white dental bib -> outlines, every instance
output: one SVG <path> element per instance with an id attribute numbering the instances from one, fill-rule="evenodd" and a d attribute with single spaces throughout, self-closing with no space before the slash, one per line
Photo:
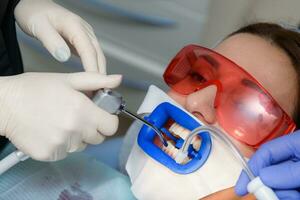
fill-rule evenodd
<path id="1" fill-rule="evenodd" d="M 137 198 L 141 200 L 177 200 L 188 200 L 199 199 L 216 192 L 234 186 L 242 169 L 240 162 L 236 159 L 227 146 L 220 141 L 211 138 L 212 142 L 212 148 L 208 158 L 204 164 L 197 170 L 188 174 L 180 174 L 176 173 L 147 155 L 135 141 L 135 143 L 132 148 L 126 164 L 126 169 L 132 183 L 131 189 L 135 196 Z M 138 111 L 138 114 L 144 114 L 151 113 L 157 106 L 163 102 L 168 102 L 178 107 L 188 113 L 165 93 L 155 86 L 150 86 L 147 94 L 143 102 Z M 204 124 L 197 119 L 193 115 L 189 114 L 192 118 L 197 120 L 200 124 Z M 126 134 L 137 135 L 137 133 L 130 132 Z M 137 127 L 130 129 L 132 130 L 139 131 Z"/>

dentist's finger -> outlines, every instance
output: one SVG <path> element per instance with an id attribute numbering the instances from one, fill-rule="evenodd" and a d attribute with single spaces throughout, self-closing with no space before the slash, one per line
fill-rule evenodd
<path id="1" fill-rule="evenodd" d="M 98 144 L 102 142 L 106 138 L 103 136 L 110 136 L 114 134 L 117 130 L 119 122 L 118 117 L 109 113 L 96 105 L 95 103 L 90 100 L 88 101 L 91 103 L 88 103 L 86 108 L 89 113 L 91 113 L 89 121 L 90 121 L 95 129 L 91 129 L 93 130 L 86 132 L 88 133 L 83 136 L 85 142 L 91 144 Z"/>
<path id="2" fill-rule="evenodd" d="M 96 145 L 101 143 L 105 140 L 105 136 L 101 133 L 96 130 L 97 131 L 91 132 L 89 133 L 84 135 L 83 140 L 85 143 L 90 144 Z"/>
<path id="3" fill-rule="evenodd" d="M 298 160 L 297 162 L 288 160 L 290 161 L 288 161 L 284 162 L 264 168 L 259 171 L 259 175 L 263 183 L 270 187 L 278 189 L 286 190 L 291 189 L 296 189 L 300 187 L 300 163 Z M 276 173 L 284 175 L 284 178 L 282 177 L 275 176 Z"/>
<path id="4" fill-rule="evenodd" d="M 280 191 L 276 191 L 276 193 L 277 197 L 281 200 L 298 200 L 300 199 L 300 195 L 299 191 L 295 190 L 278 190 Z"/>
<path id="5" fill-rule="evenodd" d="M 90 121 L 93 121 L 94 126 L 91 126 L 89 131 L 88 129 L 82 136 L 82 142 L 86 143 L 87 144 L 92 144 L 94 145 L 102 143 L 105 139 L 105 136 L 97 130 L 98 121 L 102 119 L 102 120 L 106 121 L 105 118 L 97 118 L 96 120 L 96 117 L 99 117 L 96 110 L 100 109 L 93 103 L 90 103 L 91 106 L 88 107 L 91 107 L 86 109 L 93 109 L 92 112 L 90 112 L 92 116 L 91 117 Z M 102 117 L 105 117 L 105 115 L 102 115 Z M 108 116 L 108 113 L 107 114 Z"/>
<path id="6" fill-rule="evenodd" d="M 103 75 L 98 73 L 90 72 L 80 72 L 78 73 L 74 73 L 68 74 L 66 81 L 68 81 L 72 88 L 73 88 L 79 91 L 96 91 L 103 88 L 114 88 L 120 85 L 122 79 L 122 75 Z M 61 78 L 65 78 L 65 75 L 64 77 Z"/>
<path id="7" fill-rule="evenodd" d="M 60 62 L 64 62 L 68 60 L 70 58 L 71 54 L 70 50 L 68 46 L 64 40 L 54 27 L 46 20 L 44 20 L 44 23 L 36 24 L 32 29 L 33 36 L 42 42 L 43 46 L 47 49 L 54 58 Z"/>
<path id="8" fill-rule="evenodd" d="M 101 121 L 99 120 L 98 123 L 98 127 L 97 129 L 102 135 L 107 136 L 111 136 L 116 133 L 117 129 L 118 129 L 119 121 L 118 117 L 115 115 L 110 114 L 105 111 L 101 109 L 97 109 L 98 114 L 96 115 L 98 118 L 98 119 L 106 119 Z M 103 117 L 104 116 L 106 117 Z"/>
<path id="9" fill-rule="evenodd" d="M 86 148 L 87 144 L 83 142 L 78 146 L 78 147 L 76 151 L 76 152 L 80 152 L 84 150 Z"/>
<path id="10" fill-rule="evenodd" d="M 82 27 L 78 22 L 75 24 L 70 24 L 70 26 L 61 28 L 61 33 L 69 42 L 76 50 L 82 62 L 83 66 L 86 71 L 93 72 L 99 72 L 98 67 L 98 63 L 97 52 L 84 27 Z"/>
<path id="11" fill-rule="evenodd" d="M 93 30 L 93 29 L 88 23 L 84 22 L 83 21 L 83 25 L 86 29 L 87 33 L 90 38 L 91 41 L 95 48 L 97 55 L 98 69 L 100 73 L 105 74 L 106 74 L 106 60 L 103 52 L 101 48 L 98 40 Z"/>

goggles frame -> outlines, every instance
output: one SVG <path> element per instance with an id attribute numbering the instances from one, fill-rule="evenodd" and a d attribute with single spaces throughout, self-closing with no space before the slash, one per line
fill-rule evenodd
<path id="1" fill-rule="evenodd" d="M 295 130 L 296 126 L 293 120 L 279 105 L 276 101 L 262 85 L 251 75 L 241 67 L 229 59 L 218 53 L 210 49 L 196 45 L 188 45 L 178 52 L 176 56 L 171 61 L 167 67 L 163 75 L 164 80 L 170 88 L 182 95 L 187 95 L 212 85 L 216 86 L 217 90 L 214 102 L 214 107 L 216 110 L 216 117 L 221 127 L 233 137 L 245 144 L 254 148 L 258 148 L 263 143 L 272 139 L 289 133 Z M 257 134 L 252 136 L 247 133 L 242 133 L 243 135 L 248 134 L 248 137 L 242 138 L 233 133 L 234 128 L 229 128 L 231 123 L 227 120 L 229 119 L 223 120 L 224 110 L 221 108 L 227 106 L 229 111 L 231 107 L 224 103 L 224 97 L 230 98 L 231 93 L 228 93 L 229 88 L 227 87 L 231 86 L 231 89 L 236 89 L 244 98 L 249 98 L 252 96 L 245 93 L 240 87 L 247 83 L 250 91 L 256 91 L 251 93 L 256 95 L 254 102 L 264 109 L 263 111 L 262 118 L 271 121 L 270 118 L 275 116 L 277 113 L 278 117 L 276 123 L 273 128 L 270 124 L 270 132 L 260 135 L 257 130 Z M 240 75 L 233 79 L 231 78 L 225 78 L 231 73 L 235 75 Z M 192 77 L 199 74 L 203 79 Z M 252 109 L 253 113 L 259 116 L 258 110 L 256 114 Z M 267 118 L 266 112 L 271 117 Z M 239 120 L 237 116 L 236 118 L 237 122 Z"/>

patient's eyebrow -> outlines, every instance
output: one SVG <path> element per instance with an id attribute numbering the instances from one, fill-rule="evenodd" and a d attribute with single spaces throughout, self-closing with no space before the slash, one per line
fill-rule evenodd
<path id="1" fill-rule="evenodd" d="M 194 63 L 195 62 L 198 60 L 204 59 L 203 60 L 208 64 L 210 65 L 208 66 L 215 68 L 216 70 L 219 66 L 219 65 L 218 61 L 209 55 L 207 54 L 202 54 L 198 55 L 200 54 L 196 52 L 191 52 L 186 55 L 190 63 Z"/>
<path id="2" fill-rule="evenodd" d="M 203 55 L 200 57 L 198 58 L 203 58 L 209 63 L 210 63 L 211 66 L 217 69 L 219 68 L 219 64 L 218 61 L 209 55 Z"/>
<path id="3" fill-rule="evenodd" d="M 261 93 L 264 93 L 263 90 L 253 81 L 245 78 L 241 80 L 241 83 L 246 86 L 255 90 Z"/>

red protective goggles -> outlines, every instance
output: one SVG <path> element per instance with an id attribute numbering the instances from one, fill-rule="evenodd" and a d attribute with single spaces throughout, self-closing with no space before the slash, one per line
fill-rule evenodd
<path id="1" fill-rule="evenodd" d="M 200 46 L 192 45 L 188 45 L 181 50 L 169 64 L 163 76 L 165 81 L 172 89 L 181 94 L 188 95 L 211 85 L 215 85 L 217 89 L 214 105 L 216 110 L 217 120 L 222 128 L 233 137 L 243 143 L 256 148 L 263 143 L 279 136 L 287 134 L 295 129 L 295 123 L 262 86 L 258 81 L 242 68 L 230 60 L 219 54 L 209 49 Z"/>

